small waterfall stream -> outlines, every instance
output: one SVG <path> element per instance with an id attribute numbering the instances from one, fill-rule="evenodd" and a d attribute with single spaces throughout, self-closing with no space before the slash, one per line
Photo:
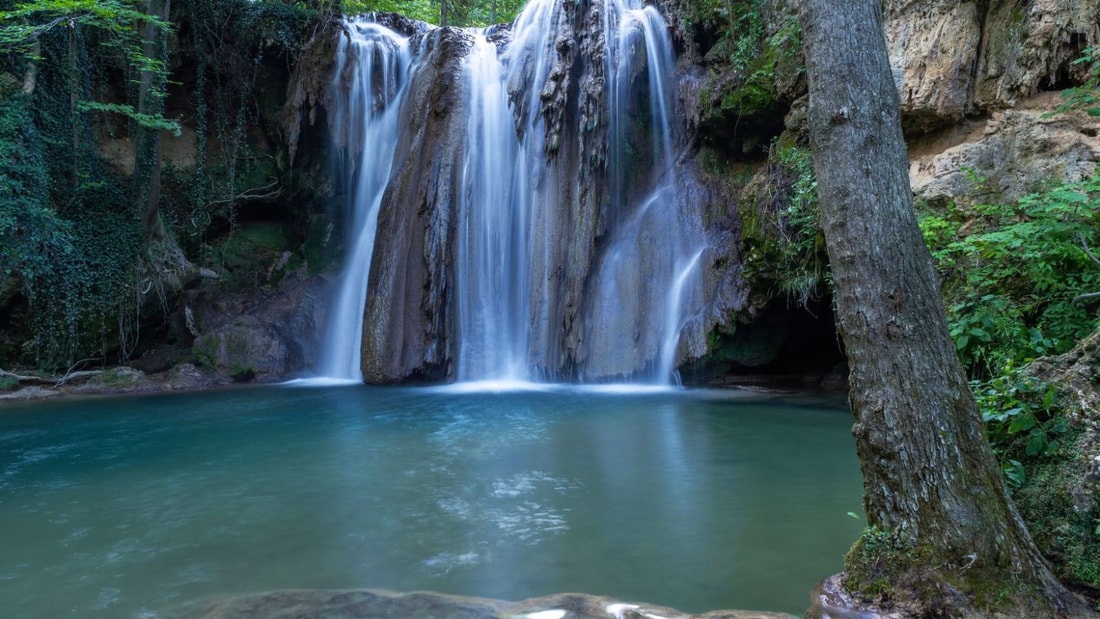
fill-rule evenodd
<path id="1" fill-rule="evenodd" d="M 364 18 L 353 18 L 346 23 L 347 35 L 341 38 L 337 48 L 334 88 L 345 96 L 334 98 L 336 102 L 332 132 L 344 140 L 339 155 L 344 173 L 348 229 L 346 233 L 347 255 L 328 320 L 323 355 L 318 373 L 326 378 L 361 381 L 359 344 L 362 334 L 362 320 L 379 210 L 386 185 L 389 179 L 398 132 L 399 111 L 412 59 L 407 39 Z"/>
<path id="2" fill-rule="evenodd" d="M 447 141 L 456 154 L 454 194 L 445 210 L 453 228 L 453 247 L 448 250 L 449 307 L 395 306 L 400 311 L 448 312 L 441 346 L 450 352 L 446 375 L 458 381 L 623 380 L 667 384 L 675 380 L 674 369 L 681 358 L 681 329 L 701 313 L 704 237 L 701 215 L 678 195 L 674 149 L 671 45 L 666 24 L 656 9 L 637 0 L 605 0 L 600 7 L 603 32 L 583 33 L 599 59 L 562 60 L 582 45 L 561 30 L 582 21 L 568 14 L 562 0 L 532 0 L 503 37 L 496 30 L 464 32 L 468 44 L 454 88 L 461 88 L 464 135 Z M 431 63 L 427 44 L 410 58 L 408 42 L 382 27 L 355 20 L 347 24 L 351 35 L 341 45 L 337 80 L 351 80 L 333 135 L 346 137 L 345 152 L 358 152 L 350 197 L 355 209 L 354 249 L 350 253 L 330 325 L 321 375 L 358 379 L 362 319 L 378 217 L 401 133 L 418 131 L 415 117 L 398 122 L 405 84 Z M 577 79 L 562 68 L 566 61 L 599 73 L 586 93 L 578 95 Z M 588 97 L 584 102 L 564 103 L 556 118 L 546 105 L 566 89 L 566 97 Z M 595 147 L 565 142 L 569 136 L 602 144 Z M 355 63 L 356 71 L 342 70 L 345 63 Z M 408 351 L 377 351 L 390 356 Z M 583 196 L 602 187 L 602 195 Z"/>
<path id="3" fill-rule="evenodd" d="M 593 292 L 597 301 L 589 306 L 588 324 L 593 325 L 589 361 L 582 376 L 587 379 L 635 376 L 656 384 L 673 381 L 684 306 L 698 307 L 698 271 L 693 268 L 701 254 L 701 223 L 676 207 L 672 134 L 673 110 L 670 87 L 673 62 L 666 24 L 655 8 L 623 0 L 607 0 L 602 10 L 606 39 L 617 43 L 608 47 L 606 70 L 609 77 L 611 207 L 620 224 L 611 232 L 609 245 L 603 255 Z M 644 153 L 630 126 L 640 121 L 648 124 L 649 153 Z M 642 373 L 631 361 L 640 357 L 650 361 Z M 647 78 L 639 83 L 636 76 L 644 69 Z M 639 97 L 638 87 L 646 89 L 648 97 Z M 622 354 L 633 349 L 634 355 Z"/>

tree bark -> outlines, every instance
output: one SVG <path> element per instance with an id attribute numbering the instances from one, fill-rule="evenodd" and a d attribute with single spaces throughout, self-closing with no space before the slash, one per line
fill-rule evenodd
<path id="1" fill-rule="evenodd" d="M 158 129 L 140 126 L 136 128 L 134 179 L 135 202 L 143 207 L 142 218 L 143 225 L 150 239 L 161 240 L 167 235 L 158 209 L 161 186 L 160 138 Z M 138 88 L 137 112 L 156 116 L 163 111 L 163 76 L 153 71 L 142 71 Z M 148 22 L 141 26 L 143 53 L 148 58 L 165 59 L 165 35 L 159 26 Z M 169 16 L 171 0 L 146 0 L 146 13 L 166 21 Z"/>
<path id="2" fill-rule="evenodd" d="M 1089 616 L 1092 612 L 1053 577 L 1011 502 L 947 328 L 942 299 L 933 266 L 913 212 L 905 145 L 901 130 L 898 95 L 888 62 L 879 0 L 803 0 L 799 10 L 810 86 L 808 121 L 820 197 L 822 221 L 835 285 L 838 325 L 850 363 L 850 404 L 856 419 L 853 432 L 864 478 L 864 505 L 875 544 L 865 535 L 850 552 L 842 579 L 851 592 L 866 599 L 885 592 L 895 607 L 921 615 L 958 616 L 997 610 L 1020 616 Z"/>

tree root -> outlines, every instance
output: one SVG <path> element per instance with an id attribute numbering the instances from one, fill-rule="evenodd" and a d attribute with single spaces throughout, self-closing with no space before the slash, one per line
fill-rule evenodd
<path id="1" fill-rule="evenodd" d="M 81 382 L 102 374 L 104 370 L 75 370 L 75 368 L 93 359 L 84 359 L 71 366 L 63 375 L 21 374 L 0 368 L 0 378 L 12 378 L 20 384 L 47 385 L 54 387 L 59 387 L 66 384 Z"/>

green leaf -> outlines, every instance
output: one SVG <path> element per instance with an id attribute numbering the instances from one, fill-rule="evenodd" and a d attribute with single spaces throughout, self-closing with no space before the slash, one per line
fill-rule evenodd
<path id="1" fill-rule="evenodd" d="M 1011 460 L 1003 465 L 1003 470 L 1007 483 L 1014 488 L 1018 488 L 1022 486 L 1026 478 L 1025 471 L 1022 464 L 1016 460 Z"/>
<path id="2" fill-rule="evenodd" d="M 1045 433 L 1036 433 L 1038 434 L 1033 434 L 1026 444 L 1025 453 L 1030 456 L 1039 455 L 1045 453 L 1048 443 Z"/>
<path id="3" fill-rule="evenodd" d="M 1057 392 L 1054 386 L 1048 386 L 1048 387 L 1044 395 L 1042 407 L 1043 409 L 1047 410 L 1051 409 L 1054 405 L 1057 397 Z"/>
<path id="4" fill-rule="evenodd" d="M 1029 430 L 1035 426 L 1036 422 L 1034 416 L 1029 413 L 1022 413 L 1013 416 L 1009 424 L 1008 431 L 1009 434 L 1015 434 L 1024 431 Z"/>

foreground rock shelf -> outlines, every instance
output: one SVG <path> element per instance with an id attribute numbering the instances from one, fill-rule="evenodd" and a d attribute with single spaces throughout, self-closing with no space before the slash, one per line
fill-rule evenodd
<path id="1" fill-rule="evenodd" d="M 508 619 L 793 619 L 792 615 L 781 613 L 731 610 L 720 610 L 697 614 L 687 614 L 668 608 L 645 604 L 625 603 L 611 598 L 580 594 L 559 594 L 513 602 L 426 592 L 401 593 L 379 590 L 282 590 L 260 593 L 207 599 L 189 604 L 166 615 L 169 619 L 321 619 L 381 618 Z"/>

